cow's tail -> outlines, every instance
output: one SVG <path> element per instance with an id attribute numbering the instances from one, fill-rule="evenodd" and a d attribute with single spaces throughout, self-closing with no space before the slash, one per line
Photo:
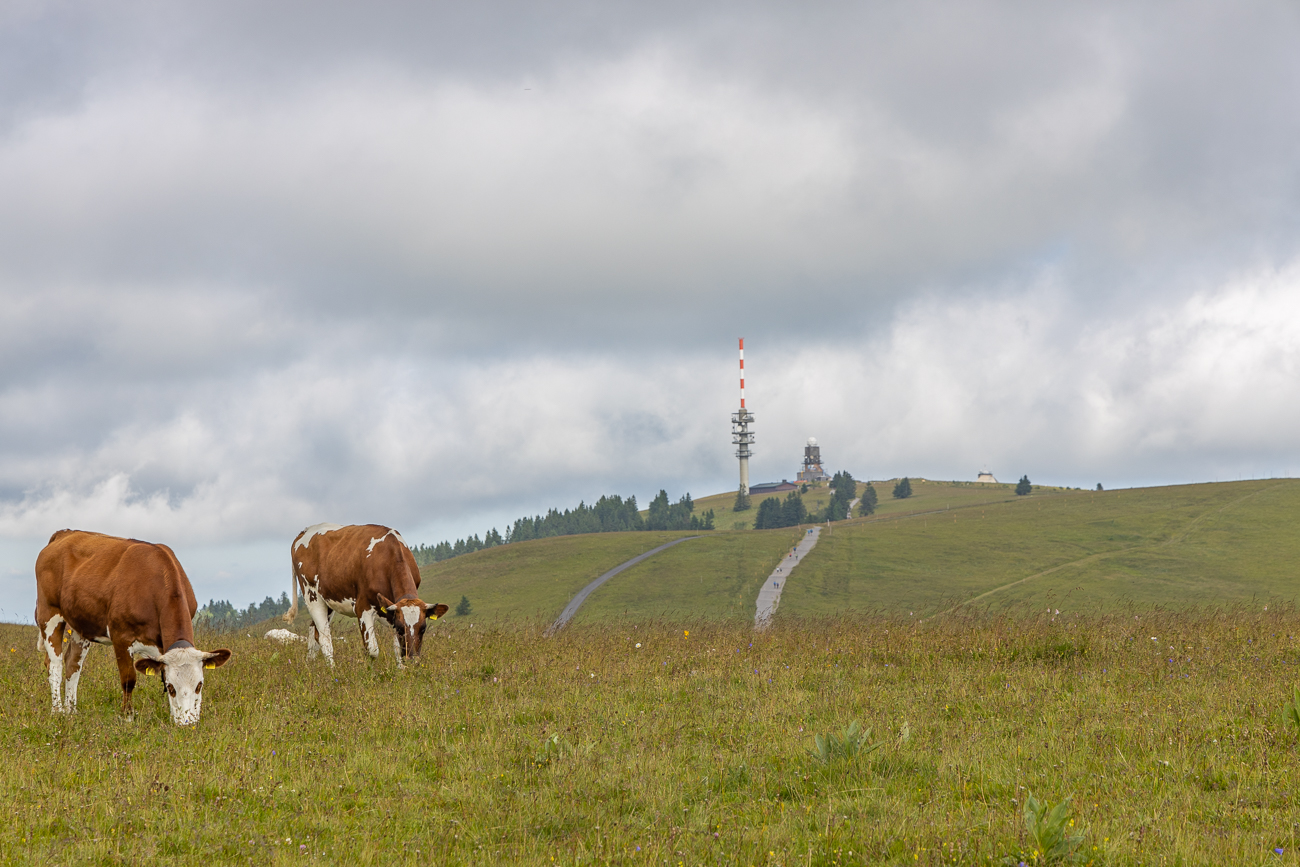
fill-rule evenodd
<path id="1" fill-rule="evenodd" d="M 290 593 L 291 605 L 288 611 L 283 616 L 284 621 L 289 624 L 292 624 L 296 618 L 298 611 L 298 581 L 296 572 L 293 570 L 291 561 L 291 589 Z"/>

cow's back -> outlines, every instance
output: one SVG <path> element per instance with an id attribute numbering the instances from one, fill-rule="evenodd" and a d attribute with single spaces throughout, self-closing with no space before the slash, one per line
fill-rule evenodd
<path id="1" fill-rule="evenodd" d="M 123 617 L 138 621 L 158 621 L 163 610 L 175 609 L 173 619 L 191 619 L 197 608 L 197 602 L 188 579 L 173 552 L 166 546 L 90 532 L 62 530 L 53 535 L 50 542 L 38 556 L 36 566 L 39 601 L 63 614 L 68 620 L 101 626 Z"/>
<path id="2" fill-rule="evenodd" d="M 381 525 L 349 525 L 323 531 L 311 528 L 298 535 L 293 544 L 293 560 L 299 574 L 308 586 L 319 584 L 321 592 L 330 599 L 361 598 L 370 590 L 390 594 L 395 572 L 410 574 L 415 587 L 419 585 L 419 568 L 408 569 L 408 562 L 413 567 L 414 559 L 396 531 Z"/>

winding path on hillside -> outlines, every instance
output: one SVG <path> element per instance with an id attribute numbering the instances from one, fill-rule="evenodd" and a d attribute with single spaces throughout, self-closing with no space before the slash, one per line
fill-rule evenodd
<path id="1" fill-rule="evenodd" d="M 555 621 L 546 631 L 547 636 L 553 635 L 565 626 L 573 617 L 591 593 L 612 577 L 664 550 L 687 540 L 700 538 L 698 535 L 676 539 L 645 552 L 607 571 L 587 585 L 574 596 Z"/>
<path id="2" fill-rule="evenodd" d="M 758 631 L 767 628 L 779 604 L 781 593 L 791 572 L 816 545 L 822 528 L 814 527 L 806 532 L 792 551 L 784 557 L 765 582 L 758 595 L 754 626 Z"/>
<path id="3" fill-rule="evenodd" d="M 815 546 L 820 536 L 821 527 L 812 527 L 804 534 L 796 547 L 779 563 L 760 590 L 756 604 L 755 629 L 761 630 L 770 625 L 771 619 L 779 604 L 781 593 L 791 572 Z M 849 517 L 860 502 L 860 498 L 855 498 L 849 503 L 848 510 Z M 828 521 L 827 528 L 832 525 Z"/>

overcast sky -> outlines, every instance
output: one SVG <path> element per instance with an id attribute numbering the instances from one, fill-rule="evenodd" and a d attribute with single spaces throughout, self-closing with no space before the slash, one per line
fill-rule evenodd
<path id="1" fill-rule="evenodd" d="M 1293 3 L 625 3 L 14 3 L 0 6 L 0 618 L 30 619 L 35 555 L 53 530 L 70 526 L 172 543 L 200 596 L 243 604 L 289 590 L 288 543 L 300 528 L 319 521 L 388 523 L 414 543 L 453 538 L 603 493 L 704 495 L 736 485 L 728 415 L 736 404 L 736 338 L 746 337 L 749 405 L 758 418 L 754 481 L 793 477 L 806 436 L 817 435 L 829 467 L 863 477 L 998 478 L 1107 487 L 1300 474 L 1300 8 Z"/>

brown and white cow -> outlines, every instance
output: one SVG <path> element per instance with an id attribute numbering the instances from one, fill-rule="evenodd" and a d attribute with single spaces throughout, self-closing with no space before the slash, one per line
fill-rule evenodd
<path id="1" fill-rule="evenodd" d="M 79 676 L 91 643 L 112 644 L 123 688 L 123 714 L 133 717 L 132 697 L 137 671 L 161 675 L 174 724 L 196 724 L 200 718 L 204 670 L 224 665 L 232 655 L 228 648 L 207 652 L 194 648 L 192 619 L 198 607 L 190 582 L 172 550 L 168 546 L 68 529 L 55 532 L 36 560 L 38 649 L 44 651 L 54 712 L 73 712 L 76 708 Z"/>
<path id="2" fill-rule="evenodd" d="M 296 616 L 300 589 L 313 622 L 308 634 L 308 660 L 321 651 L 332 666 L 335 660 L 329 622 L 335 612 L 358 618 L 362 642 L 373 659 L 380 655 L 375 626 L 376 615 L 384 617 L 395 630 L 393 645 L 399 668 L 405 660 L 418 660 L 428 620 L 436 620 L 449 609 L 446 604 L 426 605 L 417 595 L 421 577 L 414 558 L 398 531 L 379 525 L 341 525 L 323 523 L 306 528 L 292 541 L 291 552 L 294 580 L 293 603 L 284 620 L 291 623 Z"/>

